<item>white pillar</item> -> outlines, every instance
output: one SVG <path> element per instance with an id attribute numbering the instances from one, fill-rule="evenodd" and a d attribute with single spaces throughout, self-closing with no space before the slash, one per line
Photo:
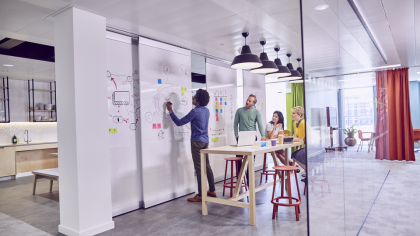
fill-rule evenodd
<path id="1" fill-rule="evenodd" d="M 111 186 L 108 123 L 106 68 L 106 18 L 75 8 L 71 8 L 54 17 L 55 67 L 57 89 L 58 133 L 59 167 L 60 217 L 59 232 L 68 235 L 94 235 L 114 228 L 112 217 Z"/>

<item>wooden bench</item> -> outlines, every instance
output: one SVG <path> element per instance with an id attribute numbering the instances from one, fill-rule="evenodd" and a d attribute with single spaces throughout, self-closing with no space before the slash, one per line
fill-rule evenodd
<path id="1" fill-rule="evenodd" d="M 50 192 L 52 191 L 53 181 L 54 180 L 58 182 L 59 180 L 59 175 L 58 168 L 54 168 L 50 169 L 45 169 L 41 170 L 33 171 L 32 172 L 34 176 L 33 185 L 33 195 L 35 195 L 36 185 L 38 179 L 47 178 L 45 179 L 50 179 Z"/>

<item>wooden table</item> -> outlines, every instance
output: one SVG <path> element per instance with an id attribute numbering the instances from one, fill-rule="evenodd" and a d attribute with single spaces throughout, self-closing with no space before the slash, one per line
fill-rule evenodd
<path id="1" fill-rule="evenodd" d="M 279 166 L 279 162 L 275 154 L 275 151 L 303 145 L 303 142 L 295 142 L 293 143 L 267 147 L 247 146 L 240 147 L 232 146 L 226 146 L 207 149 L 201 149 L 201 164 L 202 208 L 202 215 L 208 215 L 207 202 L 211 202 L 221 204 L 239 207 L 250 209 L 250 225 L 256 225 L 256 204 L 255 193 L 260 191 L 273 185 L 275 181 L 255 187 L 255 177 L 254 160 L 253 156 L 258 154 L 271 153 L 275 166 Z M 227 199 L 215 198 L 207 196 L 206 154 L 225 154 L 234 156 L 237 155 L 244 155 L 243 162 L 239 175 L 237 179 L 242 180 L 245 173 L 245 169 L 248 163 L 249 181 L 249 189 L 246 193 L 239 194 L 241 187 L 240 183 L 236 185 L 232 198 Z M 242 202 L 238 201 L 248 196 L 249 196 L 249 203 Z M 278 172 L 279 177 L 276 181 L 276 183 L 281 182 L 280 173 Z M 288 160 L 286 156 L 286 163 L 288 166 Z"/>
<path id="2" fill-rule="evenodd" d="M 56 157 L 58 157 L 58 153 L 49 153 L 49 156 Z"/>

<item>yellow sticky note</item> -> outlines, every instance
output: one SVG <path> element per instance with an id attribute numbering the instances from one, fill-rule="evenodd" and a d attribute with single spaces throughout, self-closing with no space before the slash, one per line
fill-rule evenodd
<path id="1" fill-rule="evenodd" d="M 216 110 L 218 107 L 217 103 L 215 106 Z"/>
<path id="2" fill-rule="evenodd" d="M 187 87 L 184 87 L 184 91 L 187 92 Z"/>
<path id="3" fill-rule="evenodd" d="M 181 92 L 181 96 L 184 96 L 184 92 Z"/>
<path id="4" fill-rule="evenodd" d="M 217 136 L 215 141 L 217 141 L 215 142 L 219 141 L 218 137 Z"/>
<path id="5" fill-rule="evenodd" d="M 263 108 L 263 103 L 261 103 L 261 108 Z"/>
<path id="6" fill-rule="evenodd" d="M 222 105 L 220 105 L 220 109 L 223 109 Z"/>
<path id="7" fill-rule="evenodd" d="M 117 134 L 117 128 L 109 128 L 109 133 L 112 134 Z"/>
<path id="8" fill-rule="evenodd" d="M 227 101 L 227 98 L 225 96 L 225 101 Z"/>

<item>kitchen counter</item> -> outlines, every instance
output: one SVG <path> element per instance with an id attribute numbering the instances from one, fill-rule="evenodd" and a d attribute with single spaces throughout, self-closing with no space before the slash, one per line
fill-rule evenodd
<path id="1" fill-rule="evenodd" d="M 29 142 L 28 144 L 23 142 L 16 144 L 0 144 L 0 148 L 9 147 L 23 146 L 34 145 L 51 144 L 57 144 L 57 142 Z"/>

